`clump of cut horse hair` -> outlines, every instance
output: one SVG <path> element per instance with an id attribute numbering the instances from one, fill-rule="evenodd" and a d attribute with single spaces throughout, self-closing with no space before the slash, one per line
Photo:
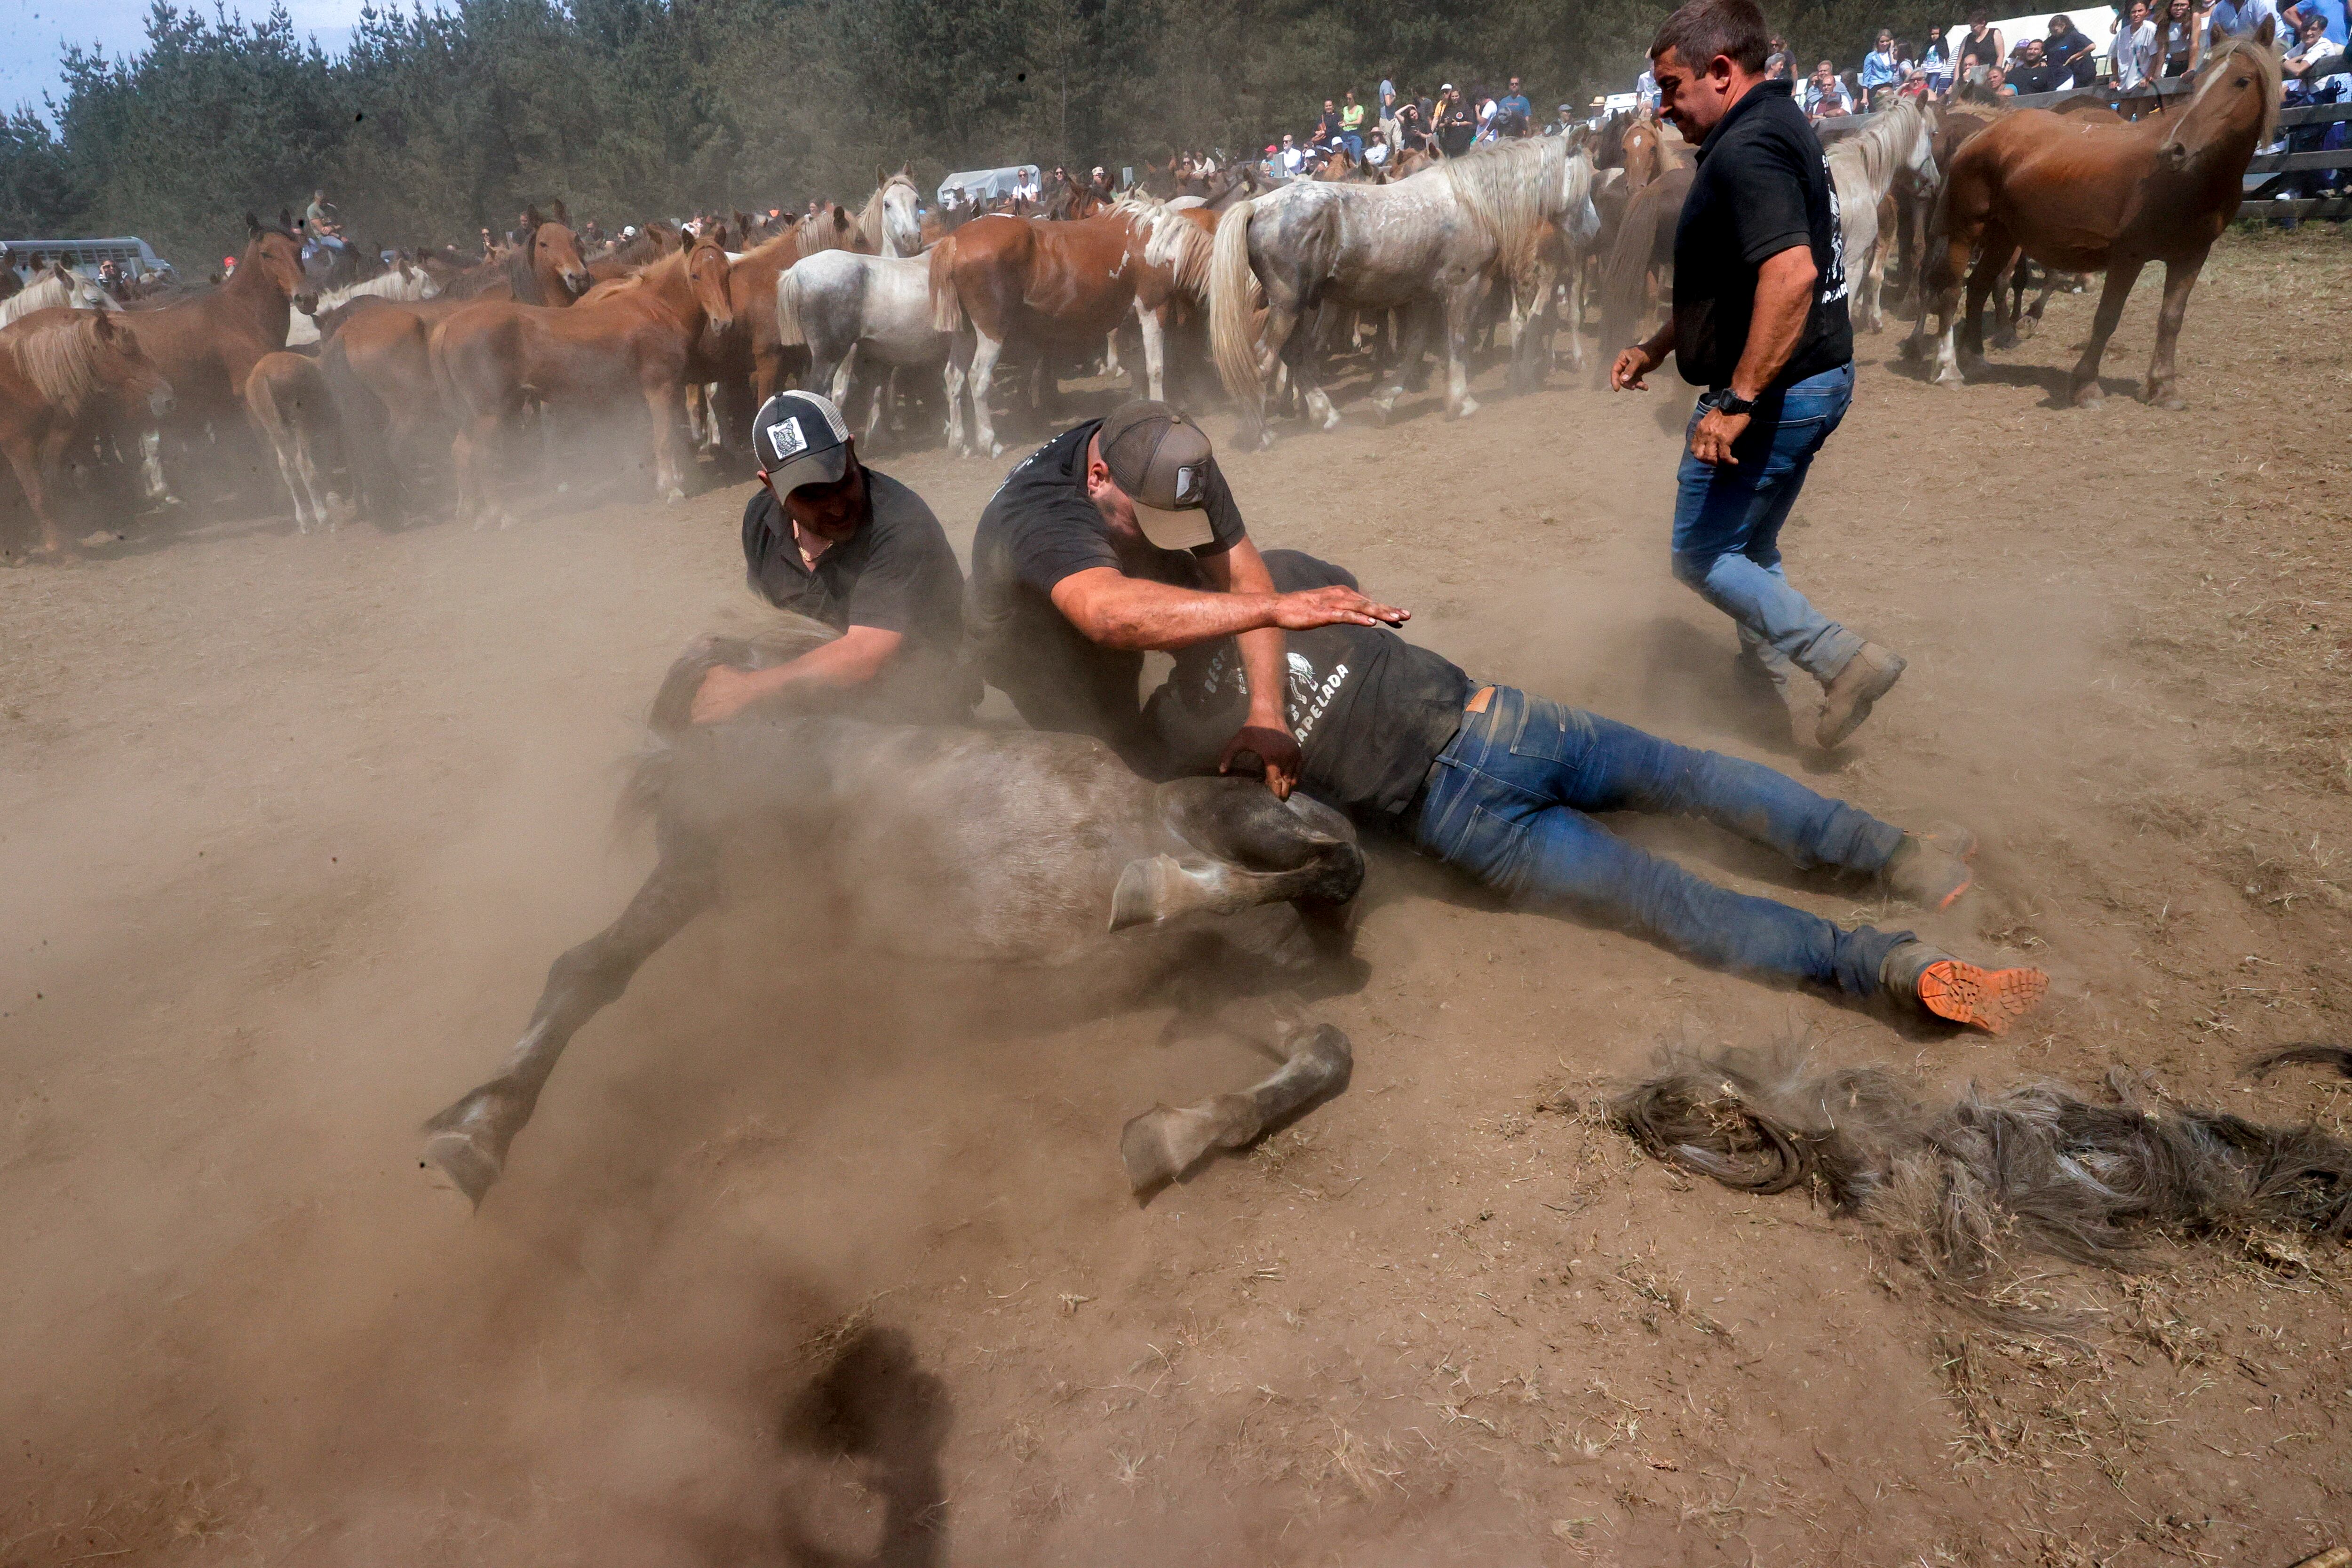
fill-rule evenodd
<path id="1" fill-rule="evenodd" d="M 1660 27 L 1648 52 L 1654 61 L 1671 50 L 1691 69 L 1703 72 L 1717 57 L 1727 57 L 1745 72 L 1761 73 L 1769 55 L 1770 31 L 1756 0 L 1692 0 L 1673 12 Z"/>
<path id="2" fill-rule="evenodd" d="M 647 713 L 646 739 L 628 760 L 626 777 L 615 812 L 615 830 L 624 831 L 656 816 L 667 785 L 677 742 L 691 727 L 692 703 L 709 670 L 722 666 L 746 670 L 775 668 L 836 638 L 839 634 L 814 619 L 786 610 L 723 617 L 731 624 L 693 639 L 668 668 Z"/>
<path id="3" fill-rule="evenodd" d="M 2109 1070 L 2097 1102 L 2048 1080 L 1990 1092 L 1973 1086 L 1949 1100 L 1930 1101 L 1914 1082 L 1883 1068 L 1822 1067 L 1802 1040 L 1768 1049 L 1669 1050 L 1654 1077 L 1608 1102 L 1609 1120 L 1654 1157 L 1737 1190 L 1767 1194 L 1809 1187 L 1835 1209 L 1874 1226 L 1946 1296 L 1987 1316 L 2024 1327 L 2047 1327 L 2048 1315 L 1996 1305 L 1994 1298 L 2013 1278 L 2012 1257 L 2030 1254 L 2101 1268 L 2138 1269 L 2159 1263 L 2158 1243 L 2244 1239 L 2260 1231 L 2297 1230 L 2341 1244 L 2352 1231 L 2352 1146 L 2312 1126 L 2277 1128 L 2179 1103 L 2121 1068 Z M 2352 1078 L 2352 1049 L 2303 1045 L 2247 1064 L 2256 1076 L 2292 1062 L 2328 1065 Z"/>

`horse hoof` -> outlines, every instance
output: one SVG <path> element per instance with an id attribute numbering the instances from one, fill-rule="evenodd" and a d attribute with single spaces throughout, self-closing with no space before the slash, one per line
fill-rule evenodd
<path id="1" fill-rule="evenodd" d="M 1006 448 L 1002 442 L 992 441 L 988 454 L 991 458 L 1001 458 Z"/>
<path id="2" fill-rule="evenodd" d="M 485 1194 L 502 1174 L 501 1162 L 485 1147 L 466 1132 L 452 1131 L 436 1133 L 428 1139 L 424 1151 L 425 1165 L 437 1169 L 441 1176 L 477 1210 Z"/>
<path id="3" fill-rule="evenodd" d="M 1454 416 L 1457 419 L 1468 418 L 1478 411 L 1479 405 L 1475 399 L 1465 397 Z"/>
<path id="4" fill-rule="evenodd" d="M 2011 335 L 2011 342 L 2022 342 L 2034 336 L 2038 327 L 2038 319 L 2028 317 L 2020 321 Z"/>
<path id="5" fill-rule="evenodd" d="M 1948 369 L 1938 373 L 1935 378 L 1935 384 L 1957 389 L 1966 385 L 1968 380 L 1959 371 Z"/>
<path id="6" fill-rule="evenodd" d="M 2104 406 L 2104 395 L 2096 381 L 2075 385 L 2070 392 L 2070 401 L 2077 409 L 2095 410 Z"/>
<path id="7" fill-rule="evenodd" d="M 1158 1105 L 1130 1120 L 1121 1131 L 1120 1156 L 1133 1193 L 1142 1195 L 1176 1179 L 1216 1145 L 1220 1130 L 1216 1119 L 1199 1108 L 1177 1109 Z"/>

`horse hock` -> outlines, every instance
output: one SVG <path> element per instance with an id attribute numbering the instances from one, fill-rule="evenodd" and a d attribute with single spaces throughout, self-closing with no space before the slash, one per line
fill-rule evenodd
<path id="1" fill-rule="evenodd" d="M 1127 1122 L 1120 1139 L 1120 1156 L 1132 1190 L 1140 1196 L 1180 1178 L 1213 1150 L 1243 1148 L 1286 1116 L 1318 1099 L 1343 1090 L 1352 1069 L 1352 1056 L 1348 1036 L 1332 1025 L 1286 1025 L 1281 1044 L 1286 1060 L 1278 1071 L 1249 1089 L 1179 1109 L 1158 1104 Z"/>

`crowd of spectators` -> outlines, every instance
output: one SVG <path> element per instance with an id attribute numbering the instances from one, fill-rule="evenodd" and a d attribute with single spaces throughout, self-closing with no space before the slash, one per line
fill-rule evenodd
<path id="1" fill-rule="evenodd" d="M 2218 39 L 2252 33 L 2265 18 L 2274 19 L 2286 59 L 2285 98 L 2288 104 L 2352 99 L 2352 79 L 2345 61 L 2347 0 L 2117 0 L 2105 37 L 2094 39 L 2065 12 L 2051 16 L 2042 33 L 2010 39 L 1983 9 L 1970 13 L 1965 24 L 1942 26 L 1916 45 L 1883 27 L 1857 68 L 1846 71 L 1824 58 L 1804 75 L 1784 38 L 1772 38 L 1767 75 L 1790 81 L 1799 101 L 1816 123 L 1885 107 L 1898 94 L 1982 100 L 2111 86 L 2130 92 L 2158 78 L 2190 76 Z M 1655 89 L 1646 71 L 1636 84 L 1636 97 L 1645 107 L 1654 105 Z"/>
<path id="2" fill-rule="evenodd" d="M 1562 103 L 1549 120 L 1538 116 L 1519 77 L 1512 76 L 1499 92 L 1475 83 L 1466 92 L 1452 82 L 1441 82 L 1433 94 L 1401 90 L 1391 79 L 1380 82 L 1375 104 L 1363 103 L 1353 89 L 1323 101 L 1320 114 L 1307 132 L 1288 132 L 1265 145 L 1261 156 L 1267 173 L 1278 178 L 1307 174 L 1334 157 L 1375 172 L 1408 156 L 1458 156 L 1481 143 L 1539 134 L 1559 134 L 1581 120 L 1571 104 Z"/>

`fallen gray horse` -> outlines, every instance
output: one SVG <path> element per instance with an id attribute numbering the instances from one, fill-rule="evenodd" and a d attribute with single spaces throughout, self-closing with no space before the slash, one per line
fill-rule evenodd
<path id="1" fill-rule="evenodd" d="M 781 627 L 751 639 L 702 638 L 672 668 L 654 706 L 655 745 L 640 761 L 624 805 L 654 817 L 659 860 L 617 921 L 556 960 L 529 1026 L 497 1075 L 427 1122 L 425 1157 L 477 1204 L 495 1182 L 565 1046 L 662 945 L 730 889 L 782 889 L 824 906 L 845 940 L 864 949 L 986 964 L 1055 966 L 1198 941 L 1203 921 L 1278 904 L 1324 955 L 1342 951 L 1365 864 L 1346 818 L 1300 795 L 1280 803 L 1254 780 L 1204 777 L 1153 785 L 1091 738 L 1023 731 L 875 723 L 814 714 L 694 727 L 685 721 L 694 693 L 713 664 L 769 668 L 832 637 L 828 628 L 790 616 Z M 1244 1146 L 1269 1125 L 1343 1087 L 1352 1064 L 1347 1037 L 1334 1026 L 1290 1024 L 1276 1042 L 1286 1065 L 1255 1088 L 1181 1110 L 1157 1106 L 1127 1124 L 1120 1152 L 1139 1194 L 1176 1178 L 1213 1148 Z"/>

